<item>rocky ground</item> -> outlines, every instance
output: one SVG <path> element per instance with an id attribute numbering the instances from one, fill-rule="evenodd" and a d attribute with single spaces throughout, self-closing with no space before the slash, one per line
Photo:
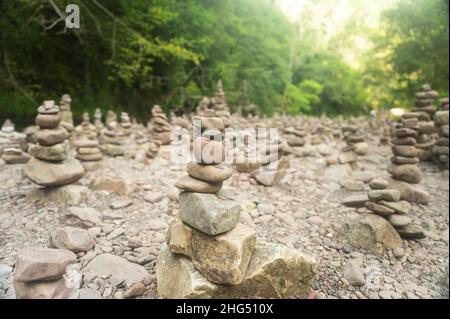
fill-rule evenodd
<path id="1" fill-rule="evenodd" d="M 278 242 L 314 257 L 320 266 L 308 298 L 386 299 L 391 298 L 448 298 L 449 226 L 449 177 L 447 171 L 441 172 L 431 163 L 420 164 L 425 177 L 420 186 L 431 194 L 432 200 L 429 206 L 413 205 L 410 216 L 426 230 L 427 239 L 415 241 L 403 241 L 403 249 L 389 250 L 382 256 L 339 243 L 336 238 L 339 226 L 367 210 L 342 207 L 341 200 L 351 193 L 364 193 L 364 190 L 350 191 L 346 187 L 364 182 L 364 189 L 368 189 L 367 182 L 375 177 L 388 176 L 386 170 L 391 152 L 389 146 L 380 146 L 377 140 L 372 139 L 368 156 L 358 158 L 362 171 L 353 173 L 348 165 L 327 166 L 324 155 L 337 152 L 344 145 L 340 142 L 315 147 L 307 146 L 303 157 L 289 156 L 290 168 L 281 182 L 273 187 L 256 186 L 247 174 L 234 173 L 223 189 L 242 204 L 242 222 L 257 230 L 258 241 Z M 78 253 L 83 267 L 98 254 L 110 253 L 144 266 L 150 274 L 146 291 L 140 298 L 157 298 L 154 265 L 169 222 L 177 213 L 177 201 L 178 191 L 174 186 L 185 173 L 184 167 L 177 167 L 167 160 L 167 149 L 163 148 L 159 156 L 147 165 L 124 158 L 105 158 L 102 169 L 86 174 L 78 184 L 89 186 L 97 177 L 106 176 L 123 179 L 131 183 L 119 194 L 105 190 L 91 191 L 78 205 L 58 204 L 44 201 L 30 202 L 24 196 L 36 186 L 22 177 L 22 165 L 6 165 L 0 162 L 0 298 L 15 298 L 11 275 L 18 249 L 28 246 L 49 247 L 49 233 L 60 226 L 73 226 L 88 229 L 89 233 L 97 237 L 94 248 L 88 253 Z M 127 296 L 119 284 L 105 277 L 84 273 L 82 295 L 86 297 L 122 298 Z M 103 220 L 83 220 L 71 215 L 74 206 L 92 208 L 103 215 Z"/>

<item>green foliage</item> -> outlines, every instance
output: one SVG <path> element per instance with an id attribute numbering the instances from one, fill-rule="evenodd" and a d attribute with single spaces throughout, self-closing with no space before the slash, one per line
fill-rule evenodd
<path id="1" fill-rule="evenodd" d="M 320 103 L 320 95 L 323 90 L 323 86 L 317 82 L 312 80 L 305 80 L 297 86 L 293 84 L 288 84 L 285 91 L 285 95 L 283 101 L 283 105 L 287 112 L 292 115 L 297 115 L 300 113 L 312 113 L 312 106 Z"/>

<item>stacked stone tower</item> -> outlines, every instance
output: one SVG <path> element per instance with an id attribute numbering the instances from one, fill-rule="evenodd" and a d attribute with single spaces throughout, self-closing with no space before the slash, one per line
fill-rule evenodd
<path id="1" fill-rule="evenodd" d="M 364 155 L 359 149 L 361 145 L 363 145 L 365 138 L 364 134 L 361 131 L 356 125 L 346 125 L 342 127 L 342 131 L 346 145 L 343 150 L 343 153 L 339 156 L 339 160 L 340 164 L 349 164 L 354 171 L 359 169 L 357 162 L 357 153 Z"/>
<path id="2" fill-rule="evenodd" d="M 95 111 L 94 120 L 94 124 L 97 134 L 98 136 L 104 128 L 104 125 L 102 119 L 102 114 L 100 109 L 98 107 Z"/>
<path id="3" fill-rule="evenodd" d="M 117 115 L 112 111 L 108 111 L 105 126 L 105 128 L 102 133 L 100 141 L 102 151 L 107 155 L 112 157 L 121 156 L 125 154 L 125 150 L 124 145 L 126 142 L 123 137 L 119 124 L 117 120 Z"/>
<path id="4" fill-rule="evenodd" d="M 120 125 L 124 136 L 131 136 L 133 132 L 132 125 L 131 121 L 130 120 L 129 114 L 125 112 L 122 112 L 121 115 L 121 120 Z"/>
<path id="5" fill-rule="evenodd" d="M 37 184 L 45 187 L 67 185 L 77 181 L 84 175 L 84 170 L 79 161 L 70 156 L 70 147 L 67 139 L 69 135 L 65 128 L 61 126 L 62 117 L 59 106 L 55 105 L 54 101 L 45 101 L 38 109 L 38 115 L 36 118 L 36 124 L 39 128 L 36 133 L 37 144 L 30 145 L 28 152 L 32 157 L 23 170 L 24 175 Z"/>
<path id="6" fill-rule="evenodd" d="M 442 169 L 449 170 L 449 98 L 445 98 L 440 100 L 440 107 L 439 111 L 435 113 L 434 118 L 434 122 L 439 136 L 432 150 L 433 158 L 434 162 Z"/>
<path id="7" fill-rule="evenodd" d="M 231 177 L 232 170 L 222 166 L 225 156 L 223 141 L 224 124 L 221 119 L 208 112 L 205 116 L 194 117 L 194 129 L 200 130 L 201 135 L 194 140 L 194 155 L 198 162 L 187 165 L 188 176 L 182 179 L 177 185 L 182 191 L 179 197 L 179 216 L 171 224 L 156 264 L 157 290 L 160 296 L 167 298 L 214 298 L 267 297 L 280 298 L 305 294 L 316 272 L 316 266 L 314 260 L 278 245 L 270 244 L 256 244 L 256 232 L 249 227 L 239 223 L 241 208 L 239 203 L 229 198 L 220 191 L 224 181 Z M 201 130 L 197 125 L 201 122 Z"/>
<path id="8" fill-rule="evenodd" d="M 426 84 L 421 87 L 421 91 L 416 94 L 416 104 L 413 112 L 417 113 L 418 123 L 418 130 L 419 134 L 417 137 L 417 146 L 418 158 L 422 161 L 427 161 L 431 159 L 432 155 L 432 149 L 435 143 L 433 134 L 435 133 L 434 123 L 432 119 L 436 109 L 433 104 L 435 100 L 439 95 L 437 91 L 432 90 L 430 85 Z"/>
<path id="9" fill-rule="evenodd" d="M 89 113 L 85 112 L 84 111 L 82 119 L 82 123 L 78 126 L 77 126 L 75 131 L 76 131 L 77 138 L 81 136 L 85 137 L 92 140 L 97 139 L 97 133 L 94 125 L 91 124 L 90 119 Z"/>
<path id="10" fill-rule="evenodd" d="M 27 143 L 25 141 L 26 135 L 15 132 L 15 127 L 13 123 L 8 119 L 7 119 L 2 126 L 0 132 L 0 152 L 1 158 L 8 164 L 20 164 L 27 163 L 30 158 L 28 154 L 23 150 L 23 145 Z"/>
<path id="11" fill-rule="evenodd" d="M 71 102 L 72 100 L 69 94 L 64 94 L 61 99 L 60 104 L 61 115 L 62 117 L 61 126 L 67 130 L 70 135 L 74 130 L 75 128 L 74 126 L 73 115 L 71 111 Z"/>
<path id="12" fill-rule="evenodd" d="M 162 145 L 166 145 L 170 144 L 171 134 L 172 129 L 168 119 L 166 115 L 162 109 L 159 105 L 155 105 L 152 110 L 152 117 L 151 121 L 153 133 L 158 137 L 162 144 Z"/>
<path id="13" fill-rule="evenodd" d="M 100 167 L 100 162 L 103 158 L 99 144 L 97 133 L 95 126 L 90 123 L 89 115 L 86 111 L 83 115 L 83 120 L 80 126 L 76 128 L 77 134 L 77 139 L 74 143 L 74 147 L 76 148 L 76 158 L 81 162 L 83 166 L 86 171 L 91 171 L 96 169 Z"/>
<path id="14" fill-rule="evenodd" d="M 219 80 L 216 86 L 216 89 L 215 96 L 212 100 L 212 104 L 211 109 L 212 109 L 217 112 L 215 113 L 217 117 L 221 118 L 223 122 L 225 127 L 229 127 L 231 124 L 230 118 L 231 116 L 230 110 L 226 102 L 225 97 L 225 93 L 223 89 L 223 85 L 221 80 Z"/>

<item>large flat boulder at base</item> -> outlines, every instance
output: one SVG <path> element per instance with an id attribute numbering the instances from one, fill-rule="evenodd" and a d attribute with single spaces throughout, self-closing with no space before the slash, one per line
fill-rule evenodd
<path id="1" fill-rule="evenodd" d="M 138 264 L 132 263 L 121 257 L 114 255 L 105 253 L 97 256 L 85 267 L 85 271 L 100 276 L 110 276 L 119 282 L 124 282 L 128 288 L 135 283 L 141 282 L 145 285 L 149 284 L 151 280 L 151 276 L 144 267 Z"/>
<path id="2" fill-rule="evenodd" d="M 87 187 L 78 185 L 65 185 L 65 186 L 50 188 L 36 188 L 29 191 L 26 195 L 26 201 L 45 201 L 61 203 L 65 203 L 71 205 L 78 205 L 83 199 L 87 197 L 89 193 L 89 189 Z"/>
<path id="3" fill-rule="evenodd" d="M 167 245 L 163 244 L 161 251 L 156 263 L 157 291 L 161 297 L 172 299 L 206 299 L 210 298 L 217 299 L 260 298 L 276 298 L 305 297 L 317 272 L 317 265 L 314 259 L 301 253 L 278 244 L 266 243 L 257 243 L 244 280 L 240 285 L 234 286 L 217 285 L 206 280 L 194 267 L 190 259 L 176 254 L 171 253 Z"/>
<path id="4" fill-rule="evenodd" d="M 180 205 L 179 210 L 179 216 L 183 222 L 200 231 L 206 234 L 213 236 L 229 231 L 235 227 L 239 222 L 241 209 L 239 203 L 230 199 L 223 198 L 219 195 L 187 192 L 182 192 L 179 196 L 179 201 Z"/>
<path id="5" fill-rule="evenodd" d="M 56 186 L 61 186 L 74 183 L 80 179 L 84 174 L 84 169 L 80 162 L 74 158 L 70 158 L 62 162 L 46 162 L 32 157 L 29 162 L 25 166 L 23 170 L 23 174 L 35 183 L 39 185 L 47 187 Z"/>
<path id="6" fill-rule="evenodd" d="M 39 281 L 26 283 L 15 280 L 14 285 L 17 299 L 67 299 L 74 293 L 74 289 L 70 287 L 66 284 L 66 280 L 63 277 L 59 279 L 54 281 Z"/>
<path id="7" fill-rule="evenodd" d="M 344 224 L 341 228 L 338 234 L 338 240 L 350 244 L 355 247 L 365 248 L 377 254 L 382 254 L 386 248 L 392 248 L 401 247 L 402 242 L 400 237 L 392 225 L 383 217 L 373 214 L 363 214 L 351 221 Z"/>
<path id="8" fill-rule="evenodd" d="M 401 200 L 402 200 L 423 205 L 428 205 L 431 200 L 431 196 L 425 191 L 420 189 L 417 187 L 402 181 L 391 178 L 388 181 L 388 189 L 396 189 L 400 192 L 401 196 Z"/>
<path id="9" fill-rule="evenodd" d="M 254 230 L 242 224 L 238 224 L 235 228 L 223 234 L 216 236 L 209 236 L 198 231 L 183 223 L 178 219 L 171 223 L 167 236 L 167 243 L 171 252 L 176 253 L 180 253 L 191 258 L 194 266 L 206 279 L 212 282 L 225 285 L 236 285 L 241 283 L 244 279 L 256 242 L 256 234 Z"/>

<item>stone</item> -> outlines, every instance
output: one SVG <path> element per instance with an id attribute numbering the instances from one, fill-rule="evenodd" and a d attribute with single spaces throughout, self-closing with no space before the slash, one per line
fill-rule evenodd
<path id="1" fill-rule="evenodd" d="M 190 257 L 195 268 L 209 281 L 217 284 L 228 285 L 239 285 L 244 279 L 256 242 L 256 234 L 254 230 L 242 224 L 238 224 L 235 228 L 223 234 L 216 236 L 210 236 L 196 230 L 183 223 L 181 220 L 175 220 L 169 228 L 167 236 L 167 243 L 171 252 L 181 254 Z"/>
<path id="2" fill-rule="evenodd" d="M 356 162 L 357 160 L 357 158 L 354 152 L 350 151 L 351 152 L 345 152 L 339 155 L 338 159 L 340 164 L 347 164 L 352 162 Z"/>
<path id="3" fill-rule="evenodd" d="M 29 147 L 28 151 L 31 156 L 35 157 L 44 161 L 62 161 L 67 159 L 70 149 L 68 141 L 50 146 L 42 146 L 37 144 L 33 144 Z"/>
<path id="4" fill-rule="evenodd" d="M 249 161 L 247 157 L 247 159 L 245 159 L 243 163 L 235 163 L 236 170 L 241 173 L 250 173 L 260 168 L 262 165 L 261 161 L 257 160 L 251 161 Z"/>
<path id="5" fill-rule="evenodd" d="M 397 165 L 410 164 L 412 165 L 417 164 L 421 161 L 420 160 L 418 157 L 408 157 L 394 156 L 390 159 L 392 163 Z"/>
<path id="6" fill-rule="evenodd" d="M 70 158 L 60 163 L 50 163 L 32 157 L 23 170 L 23 174 L 35 183 L 39 185 L 47 187 L 56 186 L 61 186 L 74 183 L 80 179 L 84 174 L 84 169 L 80 162 L 75 159 Z"/>
<path id="7" fill-rule="evenodd" d="M 111 201 L 110 208 L 115 210 L 122 209 L 128 207 L 132 205 L 132 202 L 129 200 L 123 199 L 119 199 L 121 200 L 116 200 L 112 202 Z"/>
<path id="8" fill-rule="evenodd" d="M 223 183 L 210 183 L 206 182 L 193 178 L 189 176 L 184 176 L 176 185 L 176 187 L 182 190 L 189 192 L 212 194 L 219 192 L 222 187 Z"/>
<path id="9" fill-rule="evenodd" d="M 58 279 L 64 275 L 67 266 L 76 262 L 77 258 L 75 254 L 65 249 L 56 249 L 33 247 L 27 247 L 18 251 L 15 267 L 15 281 L 27 282 Z"/>
<path id="10" fill-rule="evenodd" d="M 417 157 L 418 154 L 415 146 L 399 145 L 393 145 L 392 149 L 393 153 L 395 156 L 411 158 Z"/>
<path id="11" fill-rule="evenodd" d="M 223 142 L 213 141 L 205 137 L 198 137 L 193 144 L 193 150 L 195 159 L 200 163 L 205 164 L 222 164 L 225 160 L 225 148 Z"/>
<path id="12" fill-rule="evenodd" d="M 392 215 L 388 217 L 388 221 L 395 227 L 403 227 L 408 225 L 411 224 L 412 220 L 408 216 L 402 215 Z"/>
<path id="13" fill-rule="evenodd" d="M 202 130 L 200 131 L 203 132 L 206 130 L 217 130 L 221 132 L 225 132 L 225 127 L 223 122 L 220 118 L 216 117 L 212 117 L 194 116 L 192 120 L 194 127 L 194 128 L 198 128 Z"/>
<path id="14" fill-rule="evenodd" d="M 344 188 L 350 191 L 361 191 L 365 189 L 364 183 L 362 181 L 352 180 L 344 180 L 341 184 Z"/>
<path id="15" fill-rule="evenodd" d="M 419 168 L 415 165 L 392 165 L 388 166 L 387 170 L 392 176 L 395 179 L 406 182 L 412 184 L 418 184 L 422 180 L 423 176 Z"/>
<path id="16" fill-rule="evenodd" d="M 88 224 L 94 225 L 101 224 L 102 222 L 103 215 L 95 209 L 90 207 L 83 208 L 77 207 L 70 207 L 69 210 L 68 215 L 74 216 L 85 222 L 90 223 Z"/>
<path id="17" fill-rule="evenodd" d="M 11 274 L 13 270 L 12 267 L 9 266 L 5 264 L 0 264 L 0 277 L 5 277 L 10 275 L 8 274 Z"/>
<path id="18" fill-rule="evenodd" d="M 386 248 L 391 248 L 400 247 L 402 243 L 400 237 L 392 225 L 387 220 L 380 216 L 373 214 L 363 214 L 351 221 L 344 223 L 339 232 L 338 236 L 339 240 L 352 245 L 352 246 L 367 249 L 377 254 L 382 254 Z"/>
<path id="19" fill-rule="evenodd" d="M 367 194 L 360 194 L 356 195 L 352 195 L 345 198 L 344 199 L 342 202 L 343 205 L 350 207 L 359 208 L 364 207 L 366 202 L 369 201 Z"/>
<path id="20" fill-rule="evenodd" d="M 424 205 L 428 205 L 431 200 L 430 195 L 426 192 L 405 182 L 394 179 L 388 179 L 389 183 L 388 188 L 393 189 L 397 189 L 401 194 L 401 199 L 408 202 L 420 204 Z"/>
<path id="21" fill-rule="evenodd" d="M 435 132 L 436 131 L 434 122 L 432 121 L 420 121 L 418 127 L 419 125 L 419 132 L 422 134 L 431 134 Z"/>
<path id="22" fill-rule="evenodd" d="M 400 201 L 400 195 L 401 195 L 399 191 L 394 189 L 385 189 L 383 190 L 373 190 L 369 191 L 368 196 L 369 200 L 372 201 L 377 201 L 384 200 L 390 202 L 395 202 Z"/>
<path id="23" fill-rule="evenodd" d="M 103 159 L 103 154 L 99 152 L 100 153 L 92 154 L 76 154 L 75 158 L 81 161 L 86 162 L 94 162 L 99 161 Z"/>
<path id="24" fill-rule="evenodd" d="M 418 143 L 417 142 L 416 138 L 412 137 L 407 137 L 403 138 L 396 138 L 392 139 L 392 144 L 397 145 L 414 146 Z"/>
<path id="25" fill-rule="evenodd" d="M 187 171 L 190 176 L 196 179 L 206 182 L 215 184 L 220 183 L 230 178 L 233 172 L 232 168 L 229 168 L 216 165 L 205 165 L 194 163 L 196 164 L 187 164 Z"/>
<path id="26" fill-rule="evenodd" d="M 69 288 L 64 277 L 57 280 L 51 281 L 24 282 L 15 280 L 14 284 L 16 296 L 17 299 L 68 299 L 72 295 L 74 288 Z"/>
<path id="27" fill-rule="evenodd" d="M 389 216 L 395 214 L 395 210 L 380 204 L 372 202 L 371 203 L 370 201 L 365 203 L 366 208 L 374 212 L 379 215 L 384 216 Z"/>
<path id="28" fill-rule="evenodd" d="M 60 143 L 64 142 L 69 136 L 69 134 L 65 128 L 59 127 L 60 128 L 52 129 L 45 129 L 37 130 L 36 135 L 37 141 L 40 145 L 47 146 L 51 146 Z"/>
<path id="29" fill-rule="evenodd" d="M 426 238 L 426 237 L 422 228 L 418 225 L 413 224 L 409 224 L 409 225 L 402 227 L 397 227 L 396 230 L 400 236 L 402 238 L 408 240 L 413 240 L 422 239 Z"/>
<path id="30" fill-rule="evenodd" d="M 38 114 L 36 118 L 36 125 L 41 129 L 50 129 L 57 128 L 61 122 L 62 118 L 61 114 L 57 113 L 53 114 Z"/>
<path id="31" fill-rule="evenodd" d="M 396 137 L 400 138 L 413 137 L 417 137 L 419 133 L 415 130 L 410 128 L 400 128 L 402 129 L 397 129 L 395 132 Z"/>
<path id="32" fill-rule="evenodd" d="M 137 185 L 129 181 L 117 178 L 114 178 L 106 176 L 102 176 L 97 178 L 91 183 L 90 188 L 97 191 L 104 190 L 124 196 L 130 195 L 132 193 L 137 189 Z"/>
<path id="33" fill-rule="evenodd" d="M 403 257 L 405 253 L 405 249 L 401 247 L 397 247 L 393 249 L 393 253 L 394 257 L 398 258 L 402 258 Z"/>
<path id="34" fill-rule="evenodd" d="M 355 144 L 355 148 L 354 150 L 356 154 L 362 156 L 367 155 L 369 150 L 369 146 L 368 144 L 364 142 L 360 142 Z"/>
<path id="35" fill-rule="evenodd" d="M 439 111 L 434 114 L 434 121 L 437 127 L 438 126 L 449 125 L 449 112 L 447 111 Z"/>
<path id="36" fill-rule="evenodd" d="M 123 293 L 123 297 L 124 299 L 128 299 L 136 297 L 138 297 L 144 294 L 146 290 L 146 288 L 144 284 L 140 282 L 137 282 L 132 285 Z"/>
<path id="37" fill-rule="evenodd" d="M 408 202 L 404 201 L 395 202 L 383 201 L 384 200 L 380 201 L 377 203 L 384 206 L 388 208 L 394 210 L 395 214 L 404 215 L 408 214 L 411 208 L 411 206 Z"/>
<path id="38" fill-rule="evenodd" d="M 204 233 L 213 236 L 218 235 L 231 230 L 239 223 L 241 208 L 239 203 L 229 199 L 225 199 L 215 195 L 209 194 L 182 192 L 179 197 L 179 202 L 180 206 L 179 211 L 179 215 L 183 222 Z"/>
<path id="39" fill-rule="evenodd" d="M 97 256 L 89 262 L 85 269 L 88 272 L 98 276 L 111 276 L 111 280 L 118 282 L 124 282 L 129 287 L 138 282 L 145 284 L 143 285 L 149 284 L 151 280 L 151 276 L 143 266 L 130 262 L 123 258 L 112 254 L 105 253 Z"/>
<path id="40" fill-rule="evenodd" d="M 80 228 L 68 227 L 62 227 L 64 228 L 59 228 L 51 232 L 50 236 L 50 240 L 53 247 L 61 249 L 66 249 L 71 251 L 75 253 L 83 252 L 87 252 L 93 248 L 94 242 L 86 230 Z"/>
<path id="41" fill-rule="evenodd" d="M 267 186 L 272 186 L 278 183 L 285 175 L 286 171 L 289 167 L 289 162 L 286 158 L 282 157 L 281 159 L 277 161 L 261 167 L 259 169 L 252 172 L 251 175 L 258 183 Z"/>
<path id="42" fill-rule="evenodd" d="M 349 261 L 343 268 L 343 275 L 346 280 L 353 286 L 363 286 L 365 283 L 365 278 L 364 274 L 359 265 L 354 261 Z"/>
<path id="43" fill-rule="evenodd" d="M 158 192 L 154 192 L 156 193 L 150 193 L 145 196 L 144 199 L 146 202 L 153 203 L 153 204 L 161 201 L 165 198 L 165 194 Z"/>
<path id="44" fill-rule="evenodd" d="M 388 181 L 384 179 L 381 179 L 377 178 L 370 181 L 369 186 L 372 190 L 379 190 L 386 189 L 388 185 Z"/>
<path id="45" fill-rule="evenodd" d="M 76 185 L 66 185 L 61 187 L 53 188 L 36 188 L 29 191 L 26 195 L 26 201 L 47 201 L 55 203 L 64 203 L 70 205 L 77 205 L 81 202 L 87 197 L 90 192 L 88 188 L 84 186 Z"/>
<path id="46" fill-rule="evenodd" d="M 234 286 L 217 285 L 208 281 L 196 270 L 189 259 L 172 253 L 164 243 L 156 263 L 157 291 L 160 296 L 171 299 L 210 299 L 265 298 L 300 298 L 306 296 L 317 272 L 317 265 L 315 260 L 295 250 L 289 249 L 279 244 L 257 243 L 244 280 L 240 285 Z"/>

